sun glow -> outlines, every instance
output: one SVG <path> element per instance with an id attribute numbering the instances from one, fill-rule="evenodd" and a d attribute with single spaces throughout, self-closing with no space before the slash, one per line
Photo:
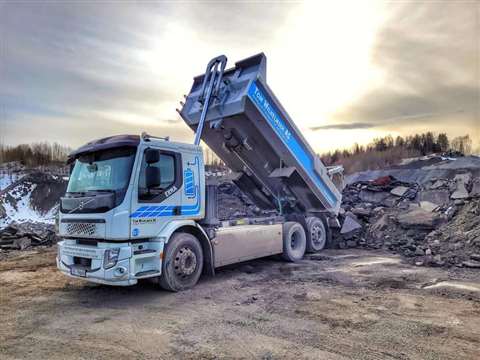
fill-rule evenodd
<path id="1" fill-rule="evenodd" d="M 384 16 L 384 2 L 373 2 L 366 6 L 360 2 L 336 2 L 309 1 L 293 6 L 287 18 L 266 37 L 251 40 L 248 45 L 229 42 L 225 36 L 213 42 L 211 37 L 200 35 L 190 23 L 173 20 L 156 22 L 152 27 L 144 48 L 136 56 L 149 70 L 153 76 L 150 80 L 178 95 L 178 101 L 189 89 L 193 76 L 202 73 L 209 59 L 224 52 L 232 62 L 262 51 L 268 56 L 267 81 L 298 126 L 304 131 L 316 150 L 321 151 L 332 148 L 348 146 L 354 142 L 369 142 L 373 132 L 340 131 L 335 133 L 335 138 L 332 142 L 333 131 L 309 131 L 308 127 L 326 124 L 337 111 L 360 95 L 369 86 L 382 80 L 382 74 L 371 66 L 370 57 L 376 32 Z M 173 114 L 177 102 L 159 104 L 157 114 Z"/>

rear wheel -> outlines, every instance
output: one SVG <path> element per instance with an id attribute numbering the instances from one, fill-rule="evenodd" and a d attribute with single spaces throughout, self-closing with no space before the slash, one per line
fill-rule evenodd
<path id="1" fill-rule="evenodd" d="M 169 241 L 164 252 L 164 258 L 162 264 L 162 274 L 159 280 L 160 285 L 163 289 L 175 292 L 191 288 L 197 283 L 202 272 L 203 264 L 203 254 L 200 242 L 192 235 L 187 233 L 175 233 Z"/>
<path id="2" fill-rule="evenodd" d="M 304 229 L 300 223 L 296 222 L 287 222 L 283 224 L 283 250 L 282 257 L 286 260 L 292 262 L 300 261 L 303 257 L 306 249 L 306 235 Z"/>
<path id="3" fill-rule="evenodd" d="M 320 218 L 314 217 L 309 217 L 306 219 L 307 231 L 307 241 L 306 246 L 307 252 L 313 253 L 322 250 L 326 247 L 327 243 L 327 230 L 324 222 Z"/>

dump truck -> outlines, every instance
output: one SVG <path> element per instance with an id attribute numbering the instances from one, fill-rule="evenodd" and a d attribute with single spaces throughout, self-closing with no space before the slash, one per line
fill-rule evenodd
<path id="1" fill-rule="evenodd" d="M 57 267 L 64 274 L 96 283 L 125 286 L 134 284 L 143 279 L 152 279 L 166 290 L 177 291 L 193 287 L 202 274 L 213 275 L 219 267 L 261 257 L 279 255 L 288 262 L 300 261 L 306 252 L 320 251 L 328 245 L 332 229 L 339 226 L 337 217 L 341 201 L 341 167 L 329 168 L 324 166 L 266 83 L 266 56 L 259 54 L 237 62 L 231 69 L 226 69 L 227 57 L 219 56 L 210 61 L 204 74 L 195 77 L 190 91 L 177 110 L 184 121 L 195 133 L 194 144 L 170 141 L 169 137 L 158 137 L 146 134 L 114 136 L 92 141 L 69 154 L 71 172 L 66 193 L 61 199 L 57 230 L 62 240 L 58 244 Z M 217 184 L 206 176 L 201 140 L 232 170 L 228 176 L 259 209 L 259 216 L 218 220 Z"/>

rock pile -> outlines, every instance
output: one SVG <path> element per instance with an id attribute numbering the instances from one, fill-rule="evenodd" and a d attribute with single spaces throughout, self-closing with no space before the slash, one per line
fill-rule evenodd
<path id="1" fill-rule="evenodd" d="M 2 251 L 7 250 L 24 250 L 34 246 L 55 244 L 57 241 L 53 225 L 38 223 L 30 223 L 13 223 L 0 230 L 0 248 Z"/>
<path id="2" fill-rule="evenodd" d="M 417 265 L 455 266 L 480 267 L 480 195 L 480 178 L 473 178 L 469 172 L 457 174 L 453 179 L 432 179 L 421 186 L 416 183 L 401 182 L 391 176 L 382 177 L 372 181 L 358 181 L 346 187 L 343 192 L 343 202 L 340 214 L 342 227 L 334 237 L 334 245 L 341 248 L 360 247 L 379 249 L 384 248 L 404 255 Z"/>
<path id="3" fill-rule="evenodd" d="M 234 183 L 225 181 L 220 183 L 217 188 L 218 200 L 218 216 L 220 220 L 232 219 L 237 218 L 258 216 L 262 211 L 251 201 L 249 197 L 242 192 Z"/>

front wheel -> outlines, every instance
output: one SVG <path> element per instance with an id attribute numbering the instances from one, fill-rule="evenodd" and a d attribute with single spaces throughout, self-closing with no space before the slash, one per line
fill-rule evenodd
<path id="1" fill-rule="evenodd" d="M 164 253 L 164 258 L 162 264 L 162 273 L 159 280 L 160 286 L 166 290 L 175 292 L 191 288 L 197 283 L 202 272 L 203 264 L 203 254 L 201 246 L 199 242 L 193 235 L 186 233 L 175 233 L 166 246 L 166 250 Z"/>

